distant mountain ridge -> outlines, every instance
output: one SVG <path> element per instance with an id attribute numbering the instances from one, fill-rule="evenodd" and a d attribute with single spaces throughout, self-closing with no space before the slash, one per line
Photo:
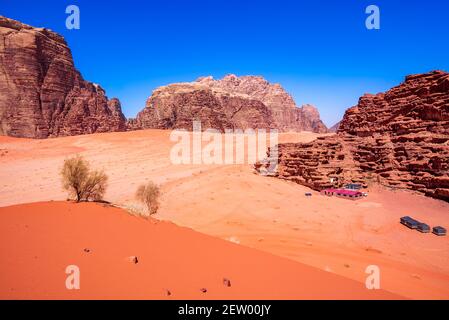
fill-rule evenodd
<path id="1" fill-rule="evenodd" d="M 201 78 L 194 82 L 173 84 L 156 89 L 148 100 L 146 106 L 138 115 L 131 127 L 138 128 L 178 128 L 191 129 L 193 119 L 201 120 L 205 128 L 209 127 L 222 130 L 235 128 L 242 129 L 250 128 L 259 129 L 277 129 L 282 132 L 291 131 L 310 131 L 320 133 L 327 133 L 327 128 L 321 120 L 318 110 L 314 106 L 308 105 L 299 108 L 289 94 L 278 84 L 271 84 L 260 76 L 244 76 L 240 77 L 231 74 L 226 76 L 222 79 L 216 80 L 209 76 Z"/>
<path id="2" fill-rule="evenodd" d="M 339 122 L 337 123 L 333 126 L 330 128 L 329 127 L 329 132 L 332 133 L 336 133 L 338 130 L 340 126 L 340 123 L 342 122 Z"/>
<path id="3" fill-rule="evenodd" d="M 64 38 L 60 35 L 46 28 L 36 28 L 8 18 L 0 16 L 0 117 L 0 135 L 31 138 L 43 138 L 153 128 L 167 129 L 180 128 L 190 129 L 194 120 L 201 120 L 203 128 L 228 129 L 277 129 L 282 132 L 295 131 L 310 131 L 320 133 L 329 132 L 321 120 L 318 110 L 312 105 L 297 106 L 292 97 L 278 84 L 271 84 L 261 76 L 246 76 L 238 77 L 231 74 L 219 80 L 208 77 L 201 78 L 194 82 L 174 84 L 156 89 L 147 101 L 146 106 L 138 115 L 136 119 L 126 119 L 122 112 L 120 101 L 116 98 L 109 100 L 100 85 L 86 81 L 75 67 L 71 51 Z"/>

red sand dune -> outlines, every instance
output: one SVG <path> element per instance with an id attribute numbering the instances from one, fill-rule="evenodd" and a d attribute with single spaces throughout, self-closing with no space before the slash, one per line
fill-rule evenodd
<path id="1" fill-rule="evenodd" d="M 382 290 L 368 290 L 361 283 L 257 250 L 237 245 L 164 222 L 137 218 L 120 209 L 92 203 L 48 202 L 0 208 L 0 250 L 2 257 L 0 267 L 0 299 L 26 298 L 30 299 L 249 299 L 395 299 L 400 297 Z M 69 265 L 77 265 L 80 269 L 80 290 L 67 290 L 65 286 L 65 268 Z M 138 256 L 137 265 L 126 259 L 131 256 Z M 231 280 L 231 288 L 223 284 L 223 278 Z M 206 294 L 200 291 L 206 287 Z M 172 293 L 168 297 L 167 290 Z"/>
<path id="2" fill-rule="evenodd" d="M 368 189 L 369 197 L 359 201 L 323 197 L 314 191 L 310 199 L 303 195 L 311 190 L 291 182 L 254 175 L 250 165 L 225 166 L 185 165 L 173 165 L 169 158 L 170 148 L 175 144 L 169 140 L 170 131 L 146 130 L 132 132 L 99 134 L 43 140 L 35 140 L 0 137 L 0 207 L 25 203 L 66 199 L 67 195 L 61 188 L 59 172 L 65 158 L 79 153 L 90 161 L 95 168 L 104 168 L 109 177 L 109 184 L 105 199 L 119 206 L 132 207 L 136 205 L 134 197 L 137 186 L 151 179 L 162 186 L 161 208 L 155 218 L 169 221 L 205 234 L 234 242 L 351 279 L 363 284 L 366 278 L 365 270 L 370 264 L 381 267 L 381 288 L 407 298 L 418 299 L 449 299 L 449 237 L 439 237 L 410 230 L 399 224 L 399 217 L 409 215 L 433 226 L 440 225 L 449 227 L 449 204 L 411 192 L 395 191 L 375 187 Z M 318 135 L 310 133 L 293 133 L 280 135 L 280 142 L 306 142 L 315 139 Z M 115 232 L 128 238 L 127 233 L 118 228 Z"/>

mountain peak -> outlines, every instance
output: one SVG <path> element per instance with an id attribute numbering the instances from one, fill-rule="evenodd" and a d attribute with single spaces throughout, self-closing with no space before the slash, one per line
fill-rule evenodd
<path id="1" fill-rule="evenodd" d="M 297 108 L 296 104 L 290 94 L 285 91 L 280 84 L 272 84 L 260 76 L 238 76 L 230 74 L 216 81 L 212 76 L 202 77 L 191 83 L 174 84 L 156 89 L 149 99 L 146 108 L 138 115 L 143 128 L 154 127 L 168 128 L 179 125 L 179 113 L 184 115 L 183 125 L 188 122 L 189 117 L 193 118 L 192 108 L 196 108 L 198 104 L 205 107 L 194 112 L 205 112 L 209 108 L 214 108 L 214 112 L 220 110 L 225 114 L 234 114 L 234 106 L 229 105 L 236 102 L 242 109 L 238 111 L 246 110 L 248 118 L 243 125 L 255 128 L 275 128 L 281 131 L 310 131 L 322 133 L 328 131 L 320 119 L 318 110 L 312 106 L 306 106 L 302 108 Z M 232 120 L 226 117 L 226 121 L 211 120 L 208 115 L 204 114 L 204 121 L 217 123 L 220 128 L 237 125 Z M 255 114 L 259 114 L 255 122 L 250 120 Z M 223 96 L 232 97 L 233 100 L 223 99 Z M 250 105 L 258 107 L 250 111 Z M 197 92 L 202 90 L 202 94 Z M 179 95 L 183 95 L 182 100 Z"/>

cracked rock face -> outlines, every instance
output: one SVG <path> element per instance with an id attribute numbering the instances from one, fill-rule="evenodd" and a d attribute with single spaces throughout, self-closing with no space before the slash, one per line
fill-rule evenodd
<path id="1" fill-rule="evenodd" d="M 343 132 L 360 137 L 371 136 L 376 133 L 397 136 L 426 132 L 437 135 L 442 134 L 447 135 L 449 131 L 449 74 L 442 71 L 436 71 L 425 74 L 407 76 L 404 83 L 386 92 L 375 95 L 366 95 L 360 98 L 358 105 L 348 110 L 339 126 L 338 132 Z"/>
<path id="2" fill-rule="evenodd" d="M 70 50 L 63 37 L 45 28 L 34 28 L 11 19 L 0 16 L 0 135 L 5 135 L 17 137 L 40 138 L 85 134 L 89 133 L 115 131 L 124 131 L 126 127 L 126 120 L 121 111 L 120 102 L 116 99 L 108 100 L 103 89 L 98 85 L 85 81 L 75 67 Z"/>
<path id="3" fill-rule="evenodd" d="M 195 120 L 201 121 L 203 130 L 211 128 L 222 131 L 226 129 L 265 128 L 271 128 L 272 117 L 272 113 L 262 102 L 237 95 L 232 95 L 221 92 L 215 91 L 209 88 L 194 84 L 175 84 L 169 86 L 160 88 L 154 91 L 152 96 L 148 99 L 147 104 L 144 110 L 138 114 L 136 121 L 139 128 L 180 129 L 192 130 L 192 121 Z"/>
<path id="4" fill-rule="evenodd" d="M 359 182 L 363 184 L 374 182 L 395 188 L 414 190 L 432 197 L 449 201 L 449 74 L 440 70 L 424 74 L 408 76 L 404 83 L 384 93 L 373 95 L 366 95 L 361 98 L 358 105 L 348 110 L 340 124 L 337 135 L 322 138 L 307 144 L 280 144 L 279 149 L 280 162 L 278 168 L 278 177 L 296 182 L 318 190 L 330 187 L 340 187 L 347 182 Z M 256 169 L 260 171 L 264 164 L 257 164 Z"/>
<path id="5" fill-rule="evenodd" d="M 174 84 L 156 89 L 148 100 L 145 109 L 137 115 L 137 119 L 131 122 L 131 128 L 160 128 L 164 129 L 181 128 L 192 129 L 192 120 L 200 120 L 205 128 L 212 128 L 220 130 L 229 129 L 277 129 L 282 132 L 289 131 L 302 131 L 327 132 L 327 129 L 320 119 L 319 113 L 315 107 L 308 105 L 298 108 L 290 95 L 278 84 L 271 84 L 261 77 L 248 76 L 240 77 L 229 75 L 220 80 L 215 80 L 211 77 L 201 78 L 194 82 Z"/>

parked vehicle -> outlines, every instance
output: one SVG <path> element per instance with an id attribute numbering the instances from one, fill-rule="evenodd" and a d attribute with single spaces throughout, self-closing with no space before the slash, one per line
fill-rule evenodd
<path id="1" fill-rule="evenodd" d="M 362 198 L 363 196 L 362 192 L 345 189 L 326 189 L 321 191 L 321 194 L 327 196 L 332 197 L 334 196 L 351 200 L 358 200 Z"/>
<path id="2" fill-rule="evenodd" d="M 413 220 L 411 217 L 407 216 L 403 217 L 401 217 L 400 220 L 401 224 L 405 225 L 408 220 Z"/>
<path id="3" fill-rule="evenodd" d="M 428 225 L 424 223 L 419 223 L 419 224 L 417 228 L 418 231 L 422 233 L 430 233 L 431 230 L 429 225 Z"/>
<path id="4" fill-rule="evenodd" d="M 408 227 L 408 228 L 416 230 L 418 227 L 420 223 L 420 222 L 408 216 L 406 216 L 401 218 L 401 224 L 402 224 Z"/>
<path id="5" fill-rule="evenodd" d="M 438 236 L 446 236 L 447 234 L 447 230 L 444 228 L 440 226 L 438 226 L 433 228 L 433 234 L 437 235 Z"/>
<path id="6" fill-rule="evenodd" d="M 356 183 L 349 183 L 351 184 L 346 184 L 344 187 L 345 189 L 350 190 L 355 190 L 357 191 L 362 189 L 363 188 L 362 184 Z"/>

